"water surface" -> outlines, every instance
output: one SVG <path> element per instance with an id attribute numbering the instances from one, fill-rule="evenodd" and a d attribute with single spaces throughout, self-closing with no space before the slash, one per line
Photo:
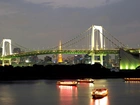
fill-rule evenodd
<path id="1" fill-rule="evenodd" d="M 67 86 L 57 86 L 56 84 L 57 80 L 39 80 L 21 81 L 14 81 L 4 82 L 0 82 L 0 105 L 138 105 L 140 102 L 140 84 L 139 82 L 135 82 L 127 83 L 122 80 L 124 79 L 95 79 L 95 83 L 94 84 L 90 83 L 84 83 L 78 84 L 78 86 L 77 87 Z M 95 99 L 97 100 L 92 99 L 91 94 L 92 89 L 95 88 L 101 88 L 99 87 L 104 87 L 108 89 L 109 91 L 109 95 L 101 99 Z"/>

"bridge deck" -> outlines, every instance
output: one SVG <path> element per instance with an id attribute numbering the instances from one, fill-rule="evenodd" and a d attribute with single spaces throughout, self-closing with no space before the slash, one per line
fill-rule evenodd
<path id="1" fill-rule="evenodd" d="M 81 49 L 77 50 L 78 49 L 75 49 L 71 50 L 44 50 L 36 51 L 26 52 L 18 54 L 14 54 L 5 56 L 3 58 L 1 55 L 0 59 L 7 58 L 13 58 L 20 57 L 29 56 L 38 55 L 53 54 L 61 54 L 59 53 L 64 54 L 93 54 L 91 53 L 100 54 L 119 54 L 119 49 L 111 49 L 97 50 L 85 50 Z M 137 54 L 139 53 L 139 49 L 125 49 L 125 51 L 132 53 Z"/>

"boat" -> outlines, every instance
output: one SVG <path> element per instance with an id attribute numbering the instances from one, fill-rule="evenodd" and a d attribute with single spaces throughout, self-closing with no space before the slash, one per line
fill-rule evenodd
<path id="1" fill-rule="evenodd" d="M 57 85 L 68 86 L 77 86 L 78 82 L 76 81 L 57 81 Z"/>
<path id="2" fill-rule="evenodd" d="M 94 79 L 90 78 L 85 78 L 83 79 L 77 79 L 77 82 L 82 83 L 94 83 Z"/>
<path id="3" fill-rule="evenodd" d="M 140 78 L 124 78 L 125 81 L 140 81 Z"/>
<path id="4" fill-rule="evenodd" d="M 93 89 L 93 92 L 92 90 L 91 94 L 94 99 L 96 99 L 102 98 L 108 95 L 108 89 L 104 88 L 99 88 L 97 89 Z"/>

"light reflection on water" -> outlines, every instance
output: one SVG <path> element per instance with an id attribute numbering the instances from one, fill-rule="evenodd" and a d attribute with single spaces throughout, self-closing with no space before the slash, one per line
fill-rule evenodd
<path id="1" fill-rule="evenodd" d="M 77 88 L 77 86 L 58 86 L 59 90 L 59 92 L 60 98 L 59 96 L 60 100 L 60 105 L 72 105 L 73 100 L 76 100 L 77 98 L 78 93 Z"/>
<path id="2" fill-rule="evenodd" d="M 107 96 L 105 97 L 104 97 L 100 99 L 91 99 L 90 101 L 90 105 L 109 105 L 108 98 L 108 96 Z"/>
<path id="3" fill-rule="evenodd" d="M 60 97 L 62 97 L 66 95 L 66 94 L 71 97 L 73 96 L 77 96 L 78 92 L 77 91 L 77 86 L 58 86 L 60 90 Z"/>
<path id="4" fill-rule="evenodd" d="M 0 105 L 138 105 L 140 102 L 140 83 L 135 82 L 127 83 L 122 80 L 124 79 L 97 79 L 94 84 L 92 83 L 81 83 L 76 86 L 78 87 L 72 86 L 60 86 L 56 85 L 56 80 L 50 80 L 32 81 L 28 81 L 20 82 L 22 81 L 15 82 L 9 83 L 11 82 L 4 83 L 0 83 Z M 105 86 L 109 91 L 109 95 L 101 99 L 92 99 L 91 95 L 91 91 L 95 88 L 99 88 L 103 86 Z"/>
<path id="5" fill-rule="evenodd" d="M 87 99 L 86 101 L 89 101 L 87 100 L 89 99 L 93 98 L 91 96 L 91 92 L 94 86 L 94 84 L 92 83 L 81 83 L 77 86 L 57 86 L 57 87 L 59 90 L 60 105 L 80 105 L 78 104 L 82 102 L 79 101 L 84 101 L 84 100 L 79 100 L 79 98 L 83 98 L 83 97 L 86 93 L 87 97 L 86 97 Z M 78 91 L 80 92 L 78 95 Z M 81 91 L 83 92 L 81 95 Z M 90 103 L 90 101 L 89 102 L 86 103 Z M 94 105 L 93 103 L 92 105 Z"/>
<path id="6" fill-rule="evenodd" d="M 1 92 L 0 93 L 0 105 L 14 105 L 16 100 L 14 98 L 12 94 L 12 91 L 10 91 L 10 87 L 8 86 L 3 86 L 1 87 L 0 88 Z"/>
<path id="7" fill-rule="evenodd" d="M 125 81 L 125 83 L 140 83 L 140 81 Z"/>

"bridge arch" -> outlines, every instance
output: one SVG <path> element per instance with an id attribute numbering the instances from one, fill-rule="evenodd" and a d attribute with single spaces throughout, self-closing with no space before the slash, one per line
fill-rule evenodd
<path id="1" fill-rule="evenodd" d="M 91 50 L 93 50 L 104 49 L 102 48 L 106 45 L 102 45 L 104 44 L 103 40 L 104 42 L 103 37 L 103 27 L 102 26 L 92 25 L 92 29 L 91 38 Z M 94 53 L 94 50 L 93 53 L 91 55 L 91 63 L 94 64 L 96 62 L 98 62 L 103 65 L 103 54 L 98 55 Z M 96 30 L 100 32 L 99 33 L 97 36 L 99 36 L 100 39 L 98 40 L 99 39 L 94 39 L 96 38 L 95 35 Z M 99 41 L 100 42 L 96 42 L 100 44 L 100 46 L 97 46 L 95 42 L 95 41 Z M 99 56 L 100 58 L 98 60 L 94 58 L 96 58 L 96 56 Z"/>
<path id="2" fill-rule="evenodd" d="M 4 58 L 4 56 L 7 56 L 7 55 L 12 55 L 12 46 L 11 46 L 11 39 L 3 39 L 3 41 L 2 41 L 2 57 L 3 57 L 3 59 L 2 59 L 2 64 L 3 66 L 5 65 L 5 61 L 8 61 L 9 65 L 11 65 L 11 58 Z M 8 46 L 7 45 L 8 44 Z M 7 51 L 7 50 L 9 50 Z M 10 51 L 8 52 L 8 51 Z M 8 47 L 8 48 L 7 48 Z"/>
<path id="3" fill-rule="evenodd" d="M 11 55 L 12 53 L 11 40 L 12 39 L 3 39 L 2 44 L 2 56 Z M 6 43 L 10 44 L 8 45 L 9 49 L 8 47 L 9 52 L 7 52 L 6 47 Z"/>
<path id="4" fill-rule="evenodd" d="M 91 50 L 96 49 L 97 51 L 96 43 L 94 42 L 98 39 L 95 39 L 95 33 L 97 29 L 99 32 L 99 39 L 100 37 L 99 41 L 101 41 L 97 43 L 100 43 L 100 48 L 98 49 L 103 49 L 103 45 L 104 47 L 103 42 L 103 27 L 101 26 L 92 25 L 92 29 L 91 42 Z"/>

